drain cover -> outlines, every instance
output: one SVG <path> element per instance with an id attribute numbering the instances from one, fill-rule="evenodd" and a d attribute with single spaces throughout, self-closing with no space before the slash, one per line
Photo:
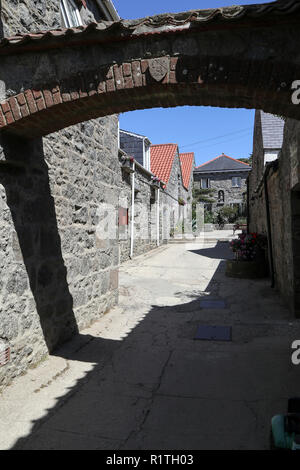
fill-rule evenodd
<path id="1" fill-rule="evenodd" d="M 226 308 L 226 304 L 225 301 L 221 300 L 201 300 L 200 303 L 200 308 L 209 309 L 224 309 Z"/>
<path id="2" fill-rule="evenodd" d="M 232 327 L 218 326 L 202 326 L 204 325 L 200 326 L 199 325 L 196 335 L 194 339 L 205 340 L 226 341 L 231 341 L 232 339 Z"/>

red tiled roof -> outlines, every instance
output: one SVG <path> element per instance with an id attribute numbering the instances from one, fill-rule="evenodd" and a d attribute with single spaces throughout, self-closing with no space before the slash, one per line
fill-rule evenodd
<path id="1" fill-rule="evenodd" d="M 185 153 L 179 154 L 181 167 L 183 185 L 187 190 L 189 189 L 190 179 L 191 174 L 192 172 L 194 160 L 194 154 L 195 153 L 191 152 L 189 153 Z"/>
<path id="2" fill-rule="evenodd" d="M 151 148 L 151 172 L 167 184 L 168 184 L 171 173 L 173 162 L 178 148 L 178 144 L 160 144 L 158 145 L 151 145 L 150 150 Z"/>

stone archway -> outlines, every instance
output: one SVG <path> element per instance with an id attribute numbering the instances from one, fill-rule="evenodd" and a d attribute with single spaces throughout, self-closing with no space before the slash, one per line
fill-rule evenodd
<path id="1" fill-rule="evenodd" d="M 115 194 L 100 183 L 106 173 L 100 166 L 105 157 L 104 153 L 95 158 L 95 147 L 90 150 L 86 163 L 79 155 L 85 145 L 79 144 L 79 151 L 64 152 L 69 142 L 68 130 L 65 130 L 64 145 L 60 150 L 59 159 L 51 159 L 56 137 L 50 135 L 44 149 L 41 137 L 72 125 L 95 118 L 137 109 L 186 105 L 202 105 L 238 108 L 256 108 L 298 119 L 300 107 L 292 103 L 292 82 L 300 78 L 300 39 L 298 34 L 300 21 L 300 1 L 292 0 L 268 4 L 190 12 L 115 23 L 102 23 L 66 30 L 51 31 L 12 37 L 0 42 L 1 69 L 0 82 L 0 119 L 1 145 L 3 149 L 1 181 L 3 191 L 0 200 L 4 221 L 3 232 L 12 231 L 12 240 L 6 240 L 5 248 L 9 253 L 10 271 L 4 263 L 2 269 L 7 271 L 9 289 L 25 295 L 17 305 L 11 302 L 5 315 L 7 338 L 13 343 L 22 368 L 28 359 L 24 359 L 23 342 L 30 328 L 34 362 L 40 359 L 47 349 L 52 350 L 70 334 L 108 309 L 117 301 L 117 246 L 111 245 L 111 265 L 108 254 L 99 255 L 99 246 L 94 236 L 97 220 L 96 205 L 106 190 L 110 198 Z M 102 287 L 107 296 L 102 303 L 97 296 Z M 60 166 L 65 168 L 66 181 L 57 173 Z M 80 258 L 80 249 L 91 246 L 92 256 L 84 251 Z M 117 148 L 112 144 L 104 152 L 117 152 Z M 113 134 L 114 115 L 107 134 Z M 47 157 L 51 164 L 50 171 L 44 161 Z M 114 174 L 110 176 L 111 187 L 115 184 Z M 95 161 L 99 164 L 94 173 L 92 165 Z M 88 130 L 90 122 L 80 126 Z M 100 123 L 97 132 L 105 131 Z M 92 209 L 87 211 L 87 200 Z M 86 280 L 90 268 L 91 276 Z M 40 339 L 44 335 L 46 344 Z M 102 271 L 98 272 L 100 261 Z"/>
<path id="2" fill-rule="evenodd" d="M 32 34 L 5 39 L 0 45 L 2 89 L 6 90 L 1 103 L 0 118 L 0 129 L 28 138 L 39 137 L 85 120 L 131 110 L 158 107 L 172 107 L 182 105 L 204 105 L 237 108 L 256 108 L 298 119 L 300 108 L 292 103 L 292 83 L 300 77 L 299 49 L 300 4 L 297 0 L 286 2 L 277 1 L 270 4 L 197 11 L 115 23 L 93 23 L 86 27 Z"/>

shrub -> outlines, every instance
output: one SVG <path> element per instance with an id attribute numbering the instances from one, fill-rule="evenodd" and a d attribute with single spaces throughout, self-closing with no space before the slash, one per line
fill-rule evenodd
<path id="1" fill-rule="evenodd" d="M 238 208 L 236 207 L 224 206 L 223 208 L 219 210 L 219 214 L 222 218 L 224 221 L 224 223 L 234 223 L 236 220 L 238 216 Z"/>
<path id="2" fill-rule="evenodd" d="M 211 224 L 214 223 L 214 218 L 213 214 L 209 211 L 205 210 L 204 213 L 204 223 L 208 224 L 211 223 Z"/>
<path id="3" fill-rule="evenodd" d="M 236 224 L 243 225 L 247 225 L 247 218 L 238 218 L 235 222 Z"/>

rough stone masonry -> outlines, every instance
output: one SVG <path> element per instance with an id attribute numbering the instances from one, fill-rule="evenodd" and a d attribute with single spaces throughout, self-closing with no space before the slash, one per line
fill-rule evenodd
<path id="1" fill-rule="evenodd" d="M 48 136 L 30 141 L 7 137 L 1 139 L 0 176 L 0 341 L 11 347 L 11 361 L 0 369 L 0 389 L 18 375 L 34 364 L 83 327 L 90 324 L 117 302 L 119 250 L 116 240 L 98 241 L 96 234 L 98 221 L 97 208 L 102 201 L 117 205 L 118 188 L 122 185 L 122 176 L 118 159 L 118 117 L 114 115 L 73 126 Z M 46 1 L 32 0 L 22 1 L 8 0 L 2 2 L 1 14 L 3 35 L 10 36 L 17 33 L 61 27 L 61 21 L 58 0 Z M 92 18 L 92 11 L 82 9 L 83 16 L 89 14 L 88 20 Z"/>
<path id="2" fill-rule="evenodd" d="M 137 22 L 123 22 L 98 30 L 92 29 L 74 32 L 73 40 L 82 41 L 83 36 L 91 42 L 99 35 L 107 39 L 105 46 L 75 47 L 61 48 L 60 38 L 51 37 L 56 49 L 43 53 L 45 34 L 38 35 L 21 46 L 31 48 L 34 42 L 41 50 L 15 55 L 21 37 L 2 44 L 0 93 L 2 123 L 26 139 L 3 135 L 0 169 L 1 201 L 1 223 L 0 338 L 11 345 L 12 361 L 0 369 L 0 384 L 4 384 L 36 362 L 83 326 L 91 322 L 117 301 L 118 248 L 115 240 L 104 243 L 96 238 L 97 205 L 102 202 L 117 204 L 122 177 L 120 167 L 116 164 L 118 156 L 117 119 L 114 113 L 155 106 L 200 105 L 261 108 L 269 112 L 281 113 L 295 119 L 299 118 L 299 107 L 291 104 L 289 83 L 299 77 L 299 2 L 290 1 L 287 7 L 280 1 L 268 6 L 252 6 L 157 17 Z M 1 5 L 2 31 L 7 36 L 35 30 L 47 30 L 61 25 L 58 1 L 22 0 L 2 0 Z M 98 88 L 85 90 L 82 101 L 74 84 L 75 76 L 83 70 L 86 83 Z M 52 102 L 63 95 L 62 115 Z M 69 125 L 101 116 L 106 117 L 65 129 Z M 101 76 L 94 73 L 98 70 L 106 74 L 102 89 Z M 39 137 L 58 130 L 62 130 L 45 138 Z M 93 19 L 93 10 L 89 11 L 88 20 Z M 57 79 L 62 82 L 62 89 L 57 88 Z M 159 83 L 161 69 L 165 76 Z M 160 69 L 155 67 L 163 64 L 169 65 Z M 63 35 L 62 42 L 71 40 Z M 109 40 L 113 35 L 115 41 L 112 45 Z M 28 142 L 28 135 L 36 138 Z M 91 72 L 95 81 L 89 81 Z M 55 86 L 50 90 L 52 79 Z M 28 90 L 29 98 L 23 93 Z"/>

